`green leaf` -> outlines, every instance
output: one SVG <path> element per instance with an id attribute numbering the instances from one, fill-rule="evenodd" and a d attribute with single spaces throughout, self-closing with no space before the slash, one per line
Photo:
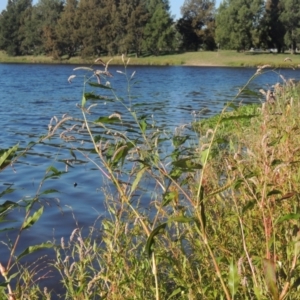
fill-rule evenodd
<path id="1" fill-rule="evenodd" d="M 180 159 L 176 161 L 172 162 L 172 165 L 182 169 L 184 171 L 189 171 L 198 169 L 202 169 L 202 165 L 193 161 L 191 158 L 183 158 L 185 159 Z"/>
<path id="2" fill-rule="evenodd" d="M 18 145 L 16 145 L 10 148 L 5 151 L 1 151 L 0 154 L 0 169 L 3 169 L 2 166 L 10 156 L 11 156 L 17 151 L 18 147 Z M 5 165 L 4 166 L 5 168 Z"/>
<path id="3" fill-rule="evenodd" d="M 243 183 L 245 181 L 242 179 L 238 179 L 234 182 L 233 187 L 235 189 L 239 189 Z"/>
<path id="4" fill-rule="evenodd" d="M 46 176 L 45 175 L 45 179 L 51 178 L 54 177 L 58 177 L 63 174 L 67 172 L 63 172 L 56 169 L 55 167 L 51 166 L 49 167 L 48 167 L 46 171 L 47 171 L 47 173 L 51 172 L 52 173 Z"/>
<path id="5" fill-rule="evenodd" d="M 268 259 L 264 259 L 263 263 L 265 279 L 267 286 L 269 291 L 273 297 L 272 299 L 277 300 L 279 299 L 279 294 L 277 286 L 276 275 L 276 270 L 275 263 Z"/>
<path id="6" fill-rule="evenodd" d="M 162 223 L 153 230 L 149 236 L 146 243 L 146 251 L 149 257 L 150 257 L 153 251 L 152 250 L 152 246 L 154 242 L 154 237 L 165 229 L 167 225 L 167 223 Z"/>
<path id="7" fill-rule="evenodd" d="M 175 180 L 179 178 L 182 174 L 183 173 L 181 169 L 177 168 L 173 168 L 170 173 L 171 174 L 169 174 L 171 178 Z"/>
<path id="8" fill-rule="evenodd" d="M 249 210 L 253 209 L 257 203 L 257 201 L 255 200 L 251 200 L 253 201 L 248 201 L 246 205 L 245 204 L 242 210 L 242 213 L 244 213 Z"/>
<path id="9" fill-rule="evenodd" d="M 295 220 L 299 220 L 300 218 L 300 214 L 288 214 L 284 215 L 278 218 L 280 219 L 276 220 L 278 221 L 274 223 L 278 224 L 281 223 L 285 221 Z"/>
<path id="10" fill-rule="evenodd" d="M 6 228 L 0 229 L 0 232 L 5 232 L 6 231 L 13 230 L 16 228 L 14 227 L 8 227 L 10 228 Z M 11 221 L 12 220 L 8 221 L 11 222 Z"/>
<path id="11" fill-rule="evenodd" d="M 172 293 L 168 298 L 168 300 L 182 292 L 182 290 L 180 287 L 178 288 L 172 292 Z"/>
<path id="12" fill-rule="evenodd" d="M 9 284 L 12 279 L 21 274 L 19 273 L 21 272 L 17 272 L 15 273 L 14 273 L 11 275 L 9 277 L 6 281 L 0 283 L 0 291 L 4 292 L 2 291 L 4 291 L 4 287 L 5 287 Z"/>
<path id="13" fill-rule="evenodd" d="M 93 122 L 95 123 L 99 123 L 110 124 L 121 123 L 121 120 L 117 117 L 102 117 L 98 118 L 98 119 Z"/>
<path id="14" fill-rule="evenodd" d="M 44 191 L 39 195 L 45 195 L 53 193 L 59 193 L 59 191 L 55 189 L 48 189 Z"/>
<path id="15" fill-rule="evenodd" d="M 84 94 L 86 101 L 91 100 L 102 100 L 108 102 L 114 101 L 106 96 L 103 96 L 92 93 L 86 93 Z"/>
<path id="16" fill-rule="evenodd" d="M 15 191 L 15 189 L 9 187 L 7 188 L 2 192 L 0 194 L 0 198 L 7 194 L 9 194 Z"/>
<path id="17" fill-rule="evenodd" d="M 188 136 L 174 136 L 176 137 L 172 137 L 174 138 L 172 139 L 174 147 L 178 147 L 185 143 L 185 141 L 190 137 Z"/>
<path id="18" fill-rule="evenodd" d="M 283 161 L 278 159 L 274 159 L 271 163 L 271 167 L 272 165 L 273 167 L 283 163 Z"/>
<path id="19" fill-rule="evenodd" d="M 141 179 L 147 168 L 145 167 L 144 167 L 140 170 L 139 170 L 137 174 L 135 179 L 132 184 L 130 193 L 133 193 L 136 189 Z"/>
<path id="20" fill-rule="evenodd" d="M 25 221 L 22 226 L 22 230 L 28 229 L 29 228 L 35 224 L 39 219 L 43 213 L 43 208 L 44 210 L 43 206 L 38 210 L 33 214 L 34 215 L 28 217 Z"/>
<path id="21" fill-rule="evenodd" d="M 32 246 L 30 246 L 24 250 L 21 254 L 18 255 L 17 260 L 19 260 L 23 257 L 27 255 L 35 252 L 39 250 L 48 248 L 52 248 L 54 246 L 51 243 L 47 242 L 48 243 L 43 243 L 38 245 Z"/>
<path id="22" fill-rule="evenodd" d="M 209 149 L 207 149 L 203 151 L 202 150 L 200 160 L 203 165 L 204 165 L 207 160 L 209 153 Z"/>
<path id="23" fill-rule="evenodd" d="M 232 299 L 233 299 L 237 291 L 240 280 L 238 272 L 238 267 L 237 269 L 236 263 L 235 265 L 232 259 L 229 266 L 229 270 L 228 285 L 231 293 Z"/>
<path id="24" fill-rule="evenodd" d="M 195 218 L 191 217 L 179 216 L 175 216 L 177 217 L 172 217 L 168 219 L 168 223 L 176 222 L 181 223 L 185 223 L 194 222 L 195 220 Z"/>
<path id="25" fill-rule="evenodd" d="M 85 107 L 86 101 L 85 95 L 82 96 L 82 100 L 81 105 L 83 109 L 84 105 Z"/>
<path id="26" fill-rule="evenodd" d="M 71 149 L 70 148 L 70 153 L 75 160 L 76 162 L 77 158 L 73 150 Z"/>
<path id="27" fill-rule="evenodd" d="M 178 192 L 176 191 L 168 191 L 170 192 L 165 192 L 163 195 L 163 201 L 162 205 L 163 207 L 176 200 L 177 202 L 178 196 Z"/>
<path id="28" fill-rule="evenodd" d="M 231 102 L 228 102 L 223 105 L 226 106 L 228 108 L 233 108 L 234 110 L 238 110 L 239 106 Z"/>
<path id="29" fill-rule="evenodd" d="M 201 220 L 201 224 L 202 230 L 205 230 L 206 226 L 206 218 L 204 202 L 204 190 L 203 186 L 201 186 L 199 198 L 200 202 L 200 208 Z"/>
<path id="30" fill-rule="evenodd" d="M 243 89 L 241 93 L 241 95 L 247 95 L 259 97 L 260 95 L 261 94 L 257 92 L 249 89 Z"/>
<path id="31" fill-rule="evenodd" d="M 180 154 L 181 154 L 181 151 L 178 149 L 174 149 L 176 150 L 172 151 L 171 155 L 170 155 L 173 160 L 177 160 L 178 159 Z"/>
<path id="32" fill-rule="evenodd" d="M 270 191 L 267 195 L 267 197 L 274 195 L 282 194 L 282 192 L 278 190 L 274 190 Z"/>
<path id="33" fill-rule="evenodd" d="M 133 148 L 133 147 L 132 143 L 127 143 L 124 145 L 125 144 L 120 144 L 120 145 L 115 151 L 112 157 L 112 161 L 113 165 L 117 165 L 120 161 L 120 159 L 122 164 L 123 164 L 126 157 L 126 156 L 131 148 Z"/>
<path id="34" fill-rule="evenodd" d="M 149 161 L 145 160 L 137 159 L 132 161 L 137 162 L 138 162 L 142 164 L 143 166 L 147 167 L 151 167 L 151 163 L 150 165 Z"/>
<path id="35" fill-rule="evenodd" d="M 46 171 L 49 172 L 51 171 L 54 175 L 55 174 L 61 173 L 57 170 L 59 169 L 54 168 L 56 167 L 51 166 L 49 167 L 48 167 Z"/>
<path id="36" fill-rule="evenodd" d="M 6 201 L 2 204 L 0 206 L 0 215 L 6 212 L 7 212 L 10 208 L 15 207 L 21 206 L 19 204 L 8 200 Z"/>
<path id="37" fill-rule="evenodd" d="M 95 87 L 104 89 L 115 90 L 109 86 L 108 86 L 101 84 L 93 82 L 89 82 L 88 84 L 93 87 Z"/>
<path id="38" fill-rule="evenodd" d="M 141 130 L 143 134 L 144 134 L 147 128 L 147 123 L 145 119 L 143 119 L 139 122 L 140 128 Z"/>

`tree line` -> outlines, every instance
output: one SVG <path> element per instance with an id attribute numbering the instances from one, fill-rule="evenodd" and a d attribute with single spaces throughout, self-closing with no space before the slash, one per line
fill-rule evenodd
<path id="1" fill-rule="evenodd" d="M 185 0 L 181 8 L 181 16 L 177 21 L 171 14 L 169 0 L 39 0 L 34 6 L 31 0 L 8 0 L 7 7 L 0 13 L 0 49 L 13 56 L 19 55 L 38 54 L 50 55 L 56 58 L 64 56 L 71 57 L 77 55 L 84 57 L 99 55 L 133 54 L 137 56 L 150 54 L 157 55 L 168 52 L 197 50 L 201 48 L 205 50 L 225 49 L 246 50 L 252 47 L 259 48 L 277 48 L 279 52 L 287 48 L 296 49 L 300 36 L 300 0 L 224 0 L 216 10 L 215 0 Z"/>
<path id="2" fill-rule="evenodd" d="M 215 38 L 222 47 L 226 49 L 234 49 L 238 50 L 247 49 L 251 47 L 260 48 L 275 48 L 280 52 L 286 49 L 291 49 L 292 52 L 295 52 L 297 45 L 300 41 L 300 0 L 224 0 L 220 5 L 216 18 L 216 25 Z"/>

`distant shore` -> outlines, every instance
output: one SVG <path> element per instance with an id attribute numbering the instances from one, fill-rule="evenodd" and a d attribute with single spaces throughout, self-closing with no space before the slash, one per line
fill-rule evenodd
<path id="1" fill-rule="evenodd" d="M 193 52 L 189 52 L 178 54 L 171 54 L 159 56 L 149 56 L 136 58 L 135 56 L 125 58 L 125 62 L 129 59 L 129 65 L 183 66 L 214 67 L 256 67 L 264 65 L 268 65 L 272 68 L 290 68 L 297 69 L 300 65 L 300 55 L 296 54 L 292 55 L 287 53 L 282 54 L 262 53 L 257 53 L 229 51 L 221 50 L 222 51 L 209 52 L 203 51 Z M 97 57 L 84 59 L 80 57 L 73 57 L 69 59 L 65 58 L 55 59 L 53 57 L 40 55 L 36 56 L 32 55 L 15 57 L 7 56 L 5 52 L 0 51 L 0 63 L 29 63 L 36 64 L 71 64 L 94 65 Z M 115 56 L 113 57 L 101 57 L 103 61 L 107 62 L 112 58 L 110 65 L 124 65 L 121 56 Z"/>

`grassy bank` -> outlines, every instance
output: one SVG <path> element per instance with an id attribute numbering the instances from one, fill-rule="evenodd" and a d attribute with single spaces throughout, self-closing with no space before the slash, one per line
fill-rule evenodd
<path id="1" fill-rule="evenodd" d="M 250 55 L 246 53 L 239 53 L 235 51 L 225 51 L 221 50 L 217 52 L 189 52 L 181 54 L 167 55 L 157 57 L 153 56 L 143 57 L 139 58 L 131 57 L 130 65 L 180 65 L 203 66 L 218 66 L 241 67 L 256 67 L 260 65 L 269 65 L 274 68 L 288 68 L 292 67 L 297 68 L 300 63 L 300 55 L 291 55 L 288 53 L 283 54 L 261 53 L 250 53 Z M 93 64 L 95 58 L 87 59 L 82 59 L 79 57 L 75 57 L 68 59 L 55 60 L 51 57 L 45 56 L 31 56 L 9 57 L 2 51 L 0 51 L 0 62 L 5 63 L 47 63 L 52 64 L 56 63 L 75 64 Z M 122 61 L 121 56 L 115 56 L 110 64 L 117 64 L 122 65 Z M 101 57 L 107 61 L 112 57 Z M 293 61 L 288 60 L 284 61 L 289 56 Z"/>
<path id="2" fill-rule="evenodd" d="M 8 264 L 1 262 L 0 271 L 4 279 L 0 289 L 0 299 L 59 299 L 55 291 L 40 290 L 35 275 L 38 269 L 29 270 L 19 266 L 17 274 L 11 274 L 13 265 L 20 266 L 19 257 L 23 258 L 44 247 L 52 247 L 56 257 L 50 266 L 58 271 L 65 291 L 60 299 L 171 299 L 227 299 L 286 299 L 293 300 L 298 298 L 300 283 L 300 194 L 299 189 L 300 139 L 300 86 L 287 79 L 284 84 L 276 84 L 273 91 L 260 91 L 267 96 L 263 105 L 240 107 L 239 95 L 226 106 L 220 114 L 211 119 L 195 122 L 195 137 L 181 125 L 175 133 L 162 130 L 144 110 L 130 93 L 124 97 L 117 96 L 109 85 L 104 86 L 97 83 L 98 76 L 106 74 L 84 68 L 94 89 L 94 93 L 84 93 L 81 104 L 82 120 L 66 117 L 49 127 L 49 131 L 43 142 L 55 135 L 63 138 L 62 143 L 72 137 L 72 142 L 80 133 L 90 137 L 91 152 L 97 155 L 95 165 L 107 184 L 101 188 L 106 200 L 107 215 L 102 218 L 99 226 L 92 226 L 89 236 L 83 236 L 80 228 L 75 228 L 68 239 L 27 248 L 18 256 L 14 255 L 17 242 L 11 241 L 11 259 Z M 42 207 L 38 197 L 44 197 L 53 190 L 42 191 L 44 181 L 59 177 L 63 180 L 64 173 L 52 167 L 41 181 L 40 193 L 27 203 L 26 212 L 19 234 L 35 225 L 42 213 Z M 112 93 L 109 100 L 122 107 L 122 112 L 107 116 L 105 111 L 90 113 L 94 106 L 89 106 L 89 101 L 102 101 L 107 90 Z M 0 216 L 8 221 L 7 215 L 17 209 L 12 203 L 0 206 Z M 5 167 L 5 163 L 16 152 L 15 148 L 1 153 L 0 167 Z M 124 76 L 130 86 L 135 81 L 134 74 L 127 74 L 125 67 Z M 169 154 L 163 151 L 166 142 L 171 145 Z M 122 122 L 125 113 L 131 121 Z M 48 266 L 42 265 L 38 267 L 46 272 Z M 76 149 L 72 149 L 72 156 L 76 158 Z M 16 298 L 9 298 L 8 294 L 13 294 Z M 256 74 L 264 72 L 261 68 Z M 84 81 L 84 87 L 90 82 Z M 99 127 L 104 130 L 99 134 Z"/>

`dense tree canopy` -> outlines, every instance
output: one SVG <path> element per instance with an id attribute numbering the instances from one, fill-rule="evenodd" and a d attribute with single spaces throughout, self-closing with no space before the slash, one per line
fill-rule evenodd
<path id="1" fill-rule="evenodd" d="M 267 48 L 277 48 L 278 52 L 288 48 L 294 52 L 300 40 L 300 2 L 296 0 L 224 0 L 219 7 L 216 17 L 216 42 L 220 43 L 221 47 L 225 49 L 247 50 L 251 47 Z"/>
<path id="2" fill-rule="evenodd" d="M 299 0 L 282 0 L 282 12 L 279 18 L 283 25 L 285 30 L 284 40 L 286 45 L 291 49 L 292 53 L 294 53 L 298 43 L 300 42 L 300 4 Z"/>
<path id="3" fill-rule="evenodd" d="M 251 47 L 258 47 L 260 44 L 261 22 L 260 22 L 263 15 L 264 7 L 264 0 L 224 0 L 221 4 L 216 19 L 216 41 L 220 44 L 222 48 L 227 49 L 245 50 Z"/>
<path id="4" fill-rule="evenodd" d="M 32 0 L 9 0 L 7 5 L 7 9 L 2 12 L 1 16 L 0 29 L 1 33 L 0 40 L 0 48 L 6 50 L 9 55 L 22 55 L 21 46 L 23 41 L 26 37 L 25 28 L 26 19 L 28 18 L 28 13 L 32 6 Z"/>
<path id="5" fill-rule="evenodd" d="M 43 54 L 58 58 L 63 56 L 68 57 L 79 55 L 83 57 L 104 54 L 113 55 L 117 54 L 156 55 L 177 50 L 215 50 L 217 44 L 222 49 L 248 50 L 252 47 L 263 48 L 277 48 L 279 52 L 285 49 L 291 49 L 293 53 L 300 43 L 300 0 L 223 0 L 216 11 L 215 0 L 185 0 L 181 8 L 181 17 L 176 22 L 171 15 L 170 10 L 169 0 L 38 0 L 37 4 L 32 5 L 32 0 L 8 0 L 7 7 L 0 15 L 0 49 L 5 51 L 10 55 Z"/>
<path id="6" fill-rule="evenodd" d="M 160 50 L 164 49 L 169 50 L 174 48 L 172 43 L 174 39 L 174 35 L 175 33 L 172 26 L 172 19 L 170 13 L 169 1 L 163 0 L 150 0 L 148 8 L 149 14 L 149 18 L 145 26 L 144 33 L 144 49 L 149 52 L 153 54 L 158 55 Z"/>
<path id="7" fill-rule="evenodd" d="M 267 0 L 266 5 L 265 14 L 262 21 L 262 26 L 264 29 L 263 38 L 268 48 L 277 48 L 280 53 L 284 46 L 284 39 L 285 31 L 284 26 L 280 18 L 283 8 L 280 0 Z"/>
<path id="8" fill-rule="evenodd" d="M 75 55 L 79 47 L 80 43 L 78 32 L 79 28 L 79 22 L 76 14 L 78 6 L 78 0 L 66 0 L 64 8 L 57 23 L 56 30 L 58 42 L 58 47 L 61 52 L 71 57 Z"/>
<path id="9" fill-rule="evenodd" d="M 177 30 L 182 34 L 185 46 L 189 49 L 197 50 L 200 46 L 205 49 L 213 50 L 215 47 L 214 39 L 215 9 L 215 0 L 186 0 L 181 8 L 182 18 L 178 22 L 177 26 Z"/>

